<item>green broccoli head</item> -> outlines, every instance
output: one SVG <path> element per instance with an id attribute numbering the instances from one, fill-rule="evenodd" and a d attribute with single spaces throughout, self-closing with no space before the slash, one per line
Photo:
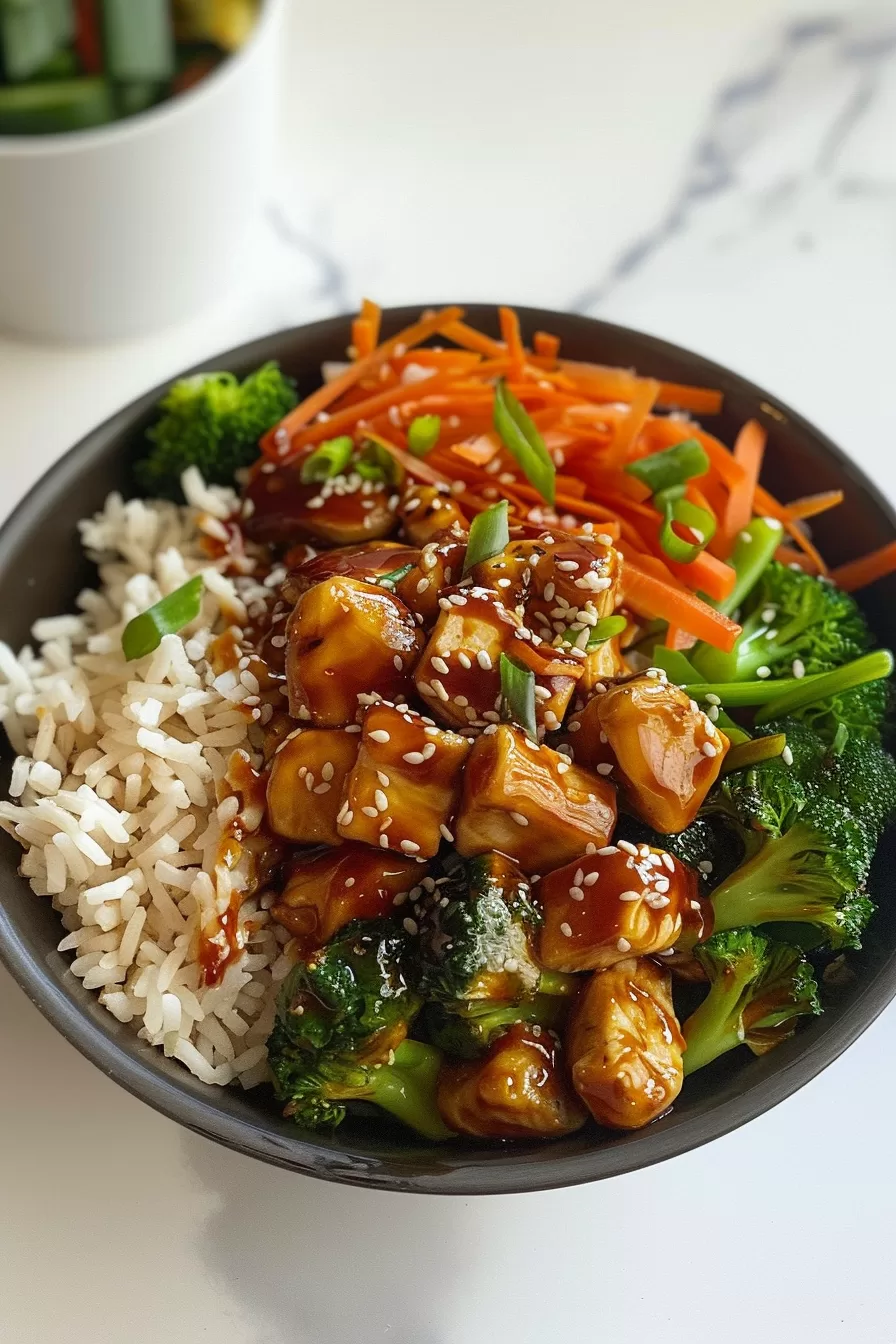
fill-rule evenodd
<path id="1" fill-rule="evenodd" d="M 874 853 L 876 834 L 854 817 L 838 802 L 826 797 L 813 796 L 799 813 L 791 817 L 783 834 L 769 833 L 755 854 L 712 892 L 715 930 L 727 930 L 744 926 L 784 923 L 813 925 L 824 940 L 834 948 L 860 946 L 861 935 L 874 908 L 861 891 Z"/>
<path id="2" fill-rule="evenodd" d="M 854 599 L 831 583 L 774 561 L 769 563 L 740 612 L 742 630 L 734 649 L 727 654 L 701 644 L 690 659 L 703 677 L 710 682 L 743 681 L 753 679 L 760 667 L 767 666 L 773 676 L 790 676 L 794 662 L 800 660 L 807 675 L 831 670 L 863 654 L 871 645 L 871 636 L 861 611 Z"/>
<path id="3" fill-rule="evenodd" d="M 896 814 L 896 760 L 873 739 L 850 736 L 840 752 L 831 756 L 831 765 L 823 784 L 827 792 L 856 816 L 860 817 L 868 828 L 879 834 Z"/>
<path id="4" fill-rule="evenodd" d="M 736 928 L 716 934 L 693 951 L 708 978 L 709 986 L 707 996 L 682 1027 L 686 1043 L 683 1072 L 689 1075 L 740 1044 L 746 1044 L 756 1055 L 764 1053 L 794 1032 L 799 1016 L 818 1014 L 821 1010 L 814 973 L 800 949 L 770 939 L 750 928 Z"/>
<path id="5" fill-rule="evenodd" d="M 788 741 L 786 755 L 767 760 L 745 769 L 733 771 L 725 777 L 719 792 L 719 801 L 724 809 L 730 812 L 746 831 L 757 830 L 779 835 L 787 829 L 791 822 L 806 806 L 818 788 L 825 772 L 826 744 L 807 724 L 793 718 L 763 724 L 763 731 L 772 734 L 783 733 Z"/>
<path id="6" fill-rule="evenodd" d="M 417 994 L 411 988 L 408 975 L 410 935 L 393 920 L 354 921 L 344 927 L 328 945 L 295 965 L 284 981 L 278 997 L 277 1014 L 281 1027 L 296 1046 L 305 1051 L 334 1051 L 355 1050 L 379 1037 L 398 1040 L 422 1004 Z"/>
<path id="7" fill-rule="evenodd" d="M 522 871 L 513 861 L 493 853 L 453 864 L 446 880 L 440 883 L 422 907 L 420 938 L 421 965 L 420 990 L 424 998 L 447 1003 L 463 1000 L 514 1000 L 536 992 L 541 974 L 533 956 L 533 938 L 541 917 Z"/>
<path id="8" fill-rule="evenodd" d="M 799 718 L 828 743 L 835 744 L 841 737 L 879 742 L 886 722 L 890 714 L 892 693 L 890 681 L 882 678 L 843 691 L 837 694 L 809 705 L 796 712 Z"/>
<path id="9" fill-rule="evenodd" d="M 242 381 L 228 371 L 203 373 L 175 381 L 160 403 L 160 418 L 146 433 L 151 446 L 148 455 L 136 462 L 135 471 L 138 485 L 146 494 L 182 501 L 181 476 L 186 467 L 196 466 L 208 484 L 233 485 L 236 470 L 251 464 L 257 456 L 258 440 L 296 404 L 295 384 L 271 360 Z"/>
<path id="10" fill-rule="evenodd" d="M 537 994 L 534 998 L 511 1003 L 497 1003 L 487 1000 L 462 1001 L 451 1005 L 436 1003 L 428 1004 L 421 1019 L 428 1039 L 448 1055 L 468 1059 L 476 1058 L 486 1053 L 493 1041 L 517 1023 L 536 1023 L 544 1028 L 557 1029 L 563 1024 L 570 1000 L 548 994 Z"/>
<path id="11" fill-rule="evenodd" d="M 377 1106 L 430 1140 L 443 1140 L 452 1136 L 440 1116 L 436 1099 L 438 1075 L 443 1056 L 434 1047 L 414 1040 L 404 1040 L 381 1062 L 371 1063 L 347 1054 L 310 1053 L 298 1046 L 279 1021 L 268 1039 L 268 1053 L 276 1097 L 284 1104 L 284 1113 L 307 1130 L 332 1130 L 344 1121 L 348 1103 L 362 1101 Z"/>

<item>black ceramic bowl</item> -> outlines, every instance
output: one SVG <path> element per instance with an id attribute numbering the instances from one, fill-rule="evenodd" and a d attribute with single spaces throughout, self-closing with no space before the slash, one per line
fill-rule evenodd
<path id="1" fill-rule="evenodd" d="M 62 931 L 48 900 L 36 898 L 17 871 L 20 849 L 4 835 L 0 847 L 0 955 L 31 999 L 72 1044 L 128 1090 L 183 1125 L 237 1150 L 306 1174 L 383 1189 L 461 1195 L 534 1191 L 586 1182 L 640 1168 L 699 1146 L 767 1111 L 825 1068 L 869 1025 L 896 993 L 896 910 L 882 900 L 863 953 L 854 960 L 857 977 L 821 1017 L 801 1026 L 794 1038 L 761 1059 L 736 1051 L 689 1079 L 672 1112 L 645 1130 L 624 1134 L 587 1130 L 554 1143 L 497 1145 L 465 1140 L 434 1147 L 396 1129 L 347 1121 L 333 1136 L 307 1137 L 279 1116 L 269 1095 L 206 1086 L 116 1021 L 69 971 L 69 959 L 55 950 Z M 634 331 L 579 317 L 523 308 L 519 315 L 527 337 L 540 327 L 558 333 L 568 356 L 635 368 L 663 379 L 721 388 L 725 394 L 725 412 L 707 423 L 729 443 L 744 420 L 754 416 L 768 426 L 772 445 L 764 482 L 781 498 L 844 487 L 847 503 L 817 520 L 816 539 L 832 564 L 894 539 L 895 514 L 857 467 L 811 425 L 745 380 L 700 357 Z M 130 468 L 161 390 L 156 388 L 87 436 L 46 474 L 0 530 L 0 636 L 14 647 L 27 641 L 34 618 L 69 611 L 80 588 L 93 580 L 78 543 L 76 521 L 98 510 L 109 490 L 131 491 Z M 307 392 L 317 385 L 321 361 L 344 358 L 348 319 L 338 318 L 264 338 L 204 364 L 243 373 L 275 357 Z M 871 588 L 864 605 L 881 644 L 896 646 L 896 577 Z M 878 854 L 870 888 L 880 896 L 883 876 L 896 858 L 896 840 L 891 833 Z M 419 309 L 397 309 L 383 315 L 386 335 L 416 318 Z M 494 309 L 470 305 L 469 320 L 497 335 Z"/>

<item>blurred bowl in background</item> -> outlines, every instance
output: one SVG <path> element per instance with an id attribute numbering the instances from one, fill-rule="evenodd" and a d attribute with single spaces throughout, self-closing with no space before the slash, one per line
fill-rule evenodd
<path id="1" fill-rule="evenodd" d="M 0 329 L 33 337 L 69 341 L 89 341 L 136 335 L 186 319 L 212 301 L 235 279 L 242 245 L 261 200 L 270 164 L 276 72 L 276 37 L 286 0 L 265 0 L 256 27 L 245 45 L 196 87 L 144 113 L 100 128 L 54 135 L 0 137 Z"/>

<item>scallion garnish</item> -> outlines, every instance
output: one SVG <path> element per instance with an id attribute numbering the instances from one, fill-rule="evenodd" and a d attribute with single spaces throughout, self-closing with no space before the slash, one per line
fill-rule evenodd
<path id="1" fill-rule="evenodd" d="M 624 632 L 628 623 L 623 616 L 613 615 L 608 617 L 601 619 L 591 628 L 585 648 L 590 651 L 598 647 L 608 640 Z M 577 630 L 569 629 L 563 636 L 563 642 L 575 644 L 581 635 L 581 629 Z"/>
<path id="2" fill-rule="evenodd" d="M 439 438 L 441 426 L 441 418 L 435 414 L 427 414 L 415 418 L 409 425 L 407 435 L 409 451 L 416 457 L 425 457 L 435 446 Z"/>
<path id="3" fill-rule="evenodd" d="M 501 553 L 509 545 L 508 503 L 505 499 L 476 515 L 471 523 L 463 570 L 464 576 L 477 564 L 485 561 Z"/>
<path id="4" fill-rule="evenodd" d="M 683 486 L 689 479 L 705 474 L 710 466 L 708 455 L 698 440 L 690 439 L 663 450 L 652 453 L 626 465 L 624 470 L 647 486 L 653 495 L 674 486 Z"/>
<path id="5" fill-rule="evenodd" d="M 177 633 L 196 618 L 200 612 L 203 583 L 202 574 L 196 576 L 127 623 L 120 640 L 127 661 L 131 661 L 142 657 L 158 648 L 163 635 Z"/>
<path id="6" fill-rule="evenodd" d="M 495 388 L 493 412 L 493 422 L 502 441 L 517 463 L 528 480 L 539 492 L 548 504 L 553 505 L 555 501 L 555 466 L 534 423 L 520 402 L 509 389 L 503 379 L 499 379 Z"/>
<path id="7" fill-rule="evenodd" d="M 303 461 L 301 468 L 301 481 L 306 484 L 324 481 L 342 473 L 350 461 L 354 447 L 352 438 L 346 434 L 324 442 Z"/>
<path id="8" fill-rule="evenodd" d="M 406 577 L 414 567 L 413 563 L 408 563 L 382 575 L 377 579 L 377 583 L 381 586 L 394 587 Z"/>
<path id="9" fill-rule="evenodd" d="M 723 774 L 750 767 L 781 756 L 787 744 L 786 734 L 780 733 L 757 738 L 731 746 L 725 757 L 722 769 Z"/>
<path id="10" fill-rule="evenodd" d="M 685 564 L 693 562 L 715 534 L 717 521 L 712 513 L 683 497 L 684 484 L 667 488 L 653 495 L 653 502 L 663 515 L 659 538 L 663 550 L 668 557 L 676 562 Z M 674 522 L 686 526 L 693 532 L 696 538 L 694 542 L 685 541 L 674 529 Z"/>
<path id="11" fill-rule="evenodd" d="M 374 440 L 366 440 L 363 446 L 359 458 L 353 468 L 364 480 L 391 485 L 399 484 L 402 478 L 402 472 L 397 461 L 385 446 Z"/>
<path id="12" fill-rule="evenodd" d="M 519 725 L 533 742 L 537 743 L 537 734 L 535 714 L 535 677 L 533 672 L 503 653 L 500 657 L 500 673 L 503 714 L 506 719 Z"/>

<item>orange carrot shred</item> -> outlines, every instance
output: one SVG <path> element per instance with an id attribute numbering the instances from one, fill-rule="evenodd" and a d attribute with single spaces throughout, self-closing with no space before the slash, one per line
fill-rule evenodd
<path id="1" fill-rule="evenodd" d="M 629 411 L 618 424 L 607 456 L 610 465 L 618 468 L 623 466 L 646 420 L 656 401 L 660 385 L 655 379 L 645 379 L 640 381 L 632 396 Z"/>
<path id="2" fill-rule="evenodd" d="M 805 520 L 816 516 L 830 509 L 839 506 L 843 501 L 845 493 L 841 490 L 831 490 L 801 497 L 788 503 L 783 507 L 792 520 Z"/>
<path id="3" fill-rule="evenodd" d="M 560 346 L 560 338 L 552 334 L 541 331 L 535 331 L 533 338 L 533 349 L 538 356 L 553 363 L 558 357 Z"/>
<path id="4" fill-rule="evenodd" d="M 376 344 L 372 322 L 360 315 L 352 321 L 352 344 L 354 348 L 355 358 L 365 358 L 370 355 L 375 348 Z"/>
<path id="5" fill-rule="evenodd" d="M 841 566 L 831 571 L 830 578 L 840 587 L 848 592 L 854 592 L 878 580 L 896 572 L 896 540 Z"/>
<path id="6" fill-rule="evenodd" d="M 525 352 L 522 341 L 518 316 L 514 310 L 508 307 L 499 307 L 499 322 L 502 335 L 510 362 L 510 377 L 522 377 L 525 360 Z"/>
<path id="7" fill-rule="evenodd" d="M 749 420 L 741 429 L 736 439 L 733 453 L 735 461 L 743 470 L 743 478 L 731 487 L 720 529 L 720 538 L 717 552 L 729 554 L 739 533 L 747 528 L 754 513 L 754 498 L 761 468 L 767 436 L 763 427 L 755 420 Z"/>
<path id="8" fill-rule="evenodd" d="M 359 317 L 370 324 L 374 349 L 379 343 L 382 312 L 380 306 L 370 299 L 363 298 Z"/>
<path id="9" fill-rule="evenodd" d="M 638 563 L 627 560 L 623 572 L 624 600 L 637 614 L 648 619 L 663 619 L 692 635 L 726 652 L 731 651 L 741 631 L 741 627 L 685 589 L 673 587 L 650 573 Z"/>
<path id="10" fill-rule="evenodd" d="M 456 343 L 461 348 L 474 351 L 488 358 L 495 358 L 502 357 L 506 353 L 505 348 L 501 343 L 475 330 L 459 320 L 450 319 L 441 323 L 438 329 L 440 333 Z"/>

